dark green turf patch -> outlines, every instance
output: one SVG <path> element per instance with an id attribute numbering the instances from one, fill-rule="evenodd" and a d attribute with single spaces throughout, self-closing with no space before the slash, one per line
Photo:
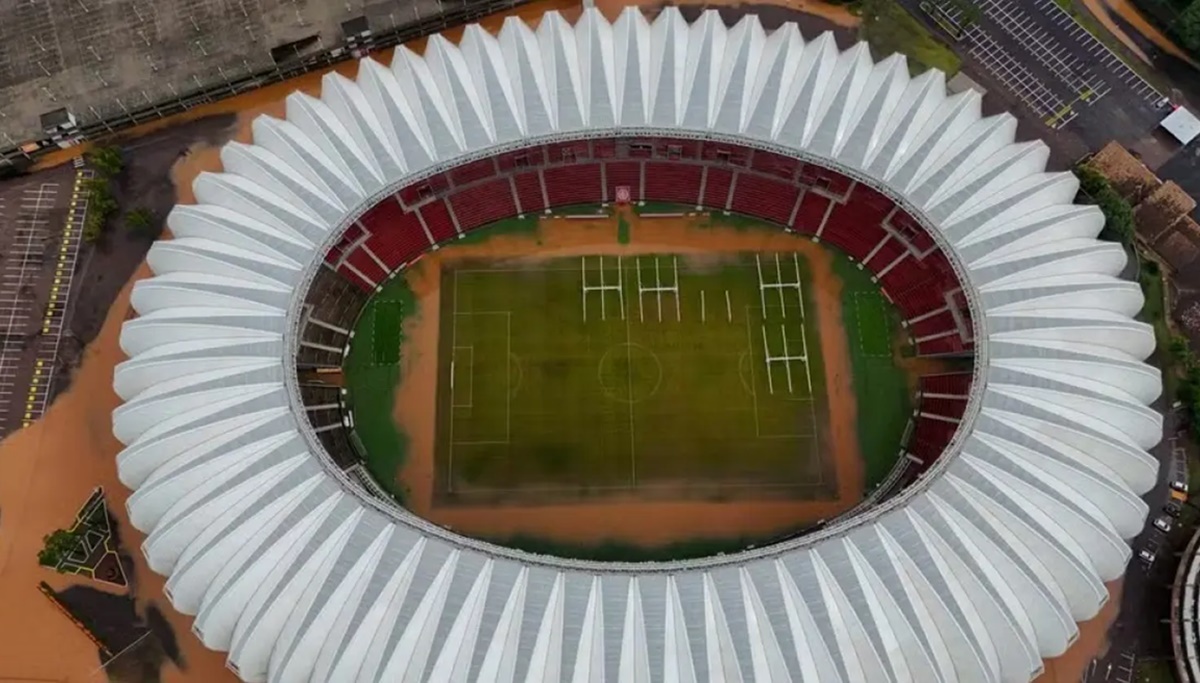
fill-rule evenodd
<path id="1" fill-rule="evenodd" d="M 886 303 L 867 270 L 862 270 L 840 251 L 835 251 L 834 271 L 842 280 L 843 321 L 846 329 L 853 372 L 854 392 L 857 398 L 857 417 L 859 444 L 866 468 L 866 492 L 870 492 L 885 479 L 897 462 L 900 441 L 912 411 L 912 398 L 905 371 L 896 365 L 889 347 L 899 333 L 899 318 L 893 307 Z"/>
<path id="2" fill-rule="evenodd" d="M 371 333 L 371 344 L 373 352 L 373 357 L 375 365 L 393 365 L 398 363 L 400 355 L 401 331 L 401 326 L 404 313 L 401 302 L 392 300 L 377 300 L 371 311 L 373 322 Z"/>
<path id="3" fill-rule="evenodd" d="M 360 316 L 343 369 L 348 403 L 353 411 L 355 423 L 354 430 L 364 449 L 366 468 L 380 485 L 400 501 L 404 498 L 404 492 L 397 479 L 397 475 L 406 458 L 409 444 L 407 436 L 398 429 L 393 417 L 394 395 L 400 380 L 400 349 L 403 342 L 403 320 L 417 312 L 416 299 L 404 277 L 400 276 L 385 283 L 382 290 L 367 305 Z M 386 342 L 381 337 L 379 325 L 382 321 L 385 328 Z"/>
<path id="4" fill-rule="evenodd" d="M 618 243 L 623 245 L 631 243 L 631 225 L 623 215 L 618 217 L 617 234 L 617 239 Z"/>

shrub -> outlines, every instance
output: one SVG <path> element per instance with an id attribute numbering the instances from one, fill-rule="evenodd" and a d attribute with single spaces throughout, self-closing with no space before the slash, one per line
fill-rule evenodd
<path id="1" fill-rule="evenodd" d="M 1135 231 L 1132 206 L 1112 186 L 1106 177 L 1096 170 L 1086 165 L 1080 165 L 1074 171 L 1080 182 L 1080 190 L 1095 203 L 1105 216 L 1105 231 L 1111 237 L 1126 244 L 1132 243 Z"/>
<path id="2" fill-rule="evenodd" d="M 143 207 L 139 207 L 133 209 L 126 214 L 125 219 L 125 226 L 128 232 L 135 235 L 152 237 L 155 235 L 156 219 L 155 215 L 149 210 Z"/>
<path id="3" fill-rule="evenodd" d="M 70 532 L 62 529 L 58 529 L 43 537 L 43 548 L 38 554 L 38 560 L 41 565 L 54 568 L 73 550 L 78 542 L 78 538 Z"/>
<path id="4" fill-rule="evenodd" d="M 82 236 L 85 242 L 93 243 L 101 239 L 105 234 L 108 221 L 118 208 L 117 202 L 113 194 L 109 181 L 103 177 L 97 177 L 85 181 L 82 185 L 82 189 L 88 193 L 88 208 L 83 227 Z"/>
<path id="5" fill-rule="evenodd" d="M 93 148 L 86 156 L 87 160 L 98 172 L 102 177 L 111 178 L 120 174 L 124 168 L 124 161 L 119 149 L 111 146 Z"/>

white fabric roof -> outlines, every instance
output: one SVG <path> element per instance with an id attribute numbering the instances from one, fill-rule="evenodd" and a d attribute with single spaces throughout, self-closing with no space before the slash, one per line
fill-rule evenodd
<path id="1" fill-rule="evenodd" d="M 1186 145 L 1200 135 L 1200 120 L 1185 107 L 1179 105 L 1159 124 L 1182 144 Z"/>
<path id="2" fill-rule="evenodd" d="M 512 17 L 496 37 L 473 25 L 458 46 L 434 36 L 423 58 L 400 47 L 390 67 L 364 59 L 356 82 L 329 73 L 319 100 L 297 92 L 287 99 L 287 120 L 257 119 L 253 145 L 230 143 L 222 153 L 226 171 L 196 179 L 197 206 L 177 207 L 168 220 L 177 239 L 155 243 L 148 258 L 156 276 L 136 284 L 132 303 L 142 317 L 126 323 L 121 342 L 130 359 L 117 368 L 113 386 L 126 402 L 113 413 L 120 476 L 135 492 L 127 504 L 152 570 L 169 575 L 168 596 L 207 646 L 222 650 L 246 681 L 657 681 L 952 682 L 1027 681 L 1041 669 L 1041 659 L 1061 654 L 1108 597 L 1103 583 L 1121 575 L 1147 510 L 1139 496 L 1155 482 L 1157 462 L 1145 451 L 1160 439 L 1161 417 L 1146 406 L 1162 391 L 1158 372 L 1143 362 L 1154 346 L 1153 331 L 1132 317 L 1144 303 L 1138 285 L 1117 279 L 1126 258 L 1118 246 L 1095 240 L 1104 220 L 1096 208 L 1071 205 L 1078 183 L 1071 174 L 1045 172 L 1047 150 L 1041 142 L 1015 142 L 1016 122 L 1010 115 L 983 118 L 976 92 L 947 96 L 941 72 L 911 78 L 900 55 L 875 64 L 863 43 L 839 53 L 830 34 L 805 41 L 792 23 L 769 33 L 752 16 L 727 29 L 712 11 L 690 25 L 670 7 L 652 22 L 629 9 L 613 24 L 587 10 L 574 28 L 553 12 L 533 28 Z M 828 534 L 741 554 L 671 565 L 605 565 L 531 556 L 460 538 L 403 512 L 383 512 L 331 473 L 291 405 L 287 313 L 336 227 L 421 171 L 509 143 L 619 129 L 715 135 L 782 150 L 863 176 L 906 201 L 957 253 L 982 304 L 983 405 L 962 449 L 934 481 L 897 506 Z"/>

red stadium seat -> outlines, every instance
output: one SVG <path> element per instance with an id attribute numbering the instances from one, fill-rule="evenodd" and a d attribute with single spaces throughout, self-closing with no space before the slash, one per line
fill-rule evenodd
<path id="1" fill-rule="evenodd" d="M 704 183 L 704 192 L 703 205 L 710 208 L 719 209 L 727 209 L 729 189 L 733 176 L 732 169 L 709 165 Z"/>
<path id="2" fill-rule="evenodd" d="M 368 226 L 372 234 L 366 242 L 372 251 L 390 270 L 394 270 L 412 261 L 430 248 L 432 244 L 415 213 L 395 212 L 385 204 L 390 203 L 385 201 L 363 217 L 371 216 Z M 378 215 L 371 215 L 382 209 L 386 209 L 386 213 Z M 397 207 L 396 202 L 389 202 Z"/>
<path id="3" fill-rule="evenodd" d="M 799 233 L 815 235 L 820 229 L 825 219 L 826 213 L 833 202 L 829 198 L 814 192 L 805 191 L 801 199 L 799 208 L 791 228 Z"/>
<path id="4" fill-rule="evenodd" d="M 924 394 L 932 394 L 942 396 L 959 396 L 965 399 L 969 393 L 972 376 L 968 373 L 946 373 L 922 376 L 919 380 L 920 391 Z"/>
<path id="5" fill-rule="evenodd" d="M 697 165 L 663 162 L 647 162 L 645 169 L 645 200 L 670 202 L 688 205 L 697 205 L 700 199 L 699 194 L 703 168 Z"/>
<path id="6" fill-rule="evenodd" d="M 517 174 L 513 176 L 513 182 L 515 186 L 520 204 L 520 213 L 529 213 L 538 212 L 547 208 L 543 193 L 540 171 L 532 171 Z"/>
<path id="7" fill-rule="evenodd" d="M 456 229 L 452 218 L 444 201 L 440 199 L 420 207 L 419 211 L 435 241 L 441 243 L 458 237 L 459 233 Z"/>
<path id="8" fill-rule="evenodd" d="M 459 227 L 465 232 L 517 214 L 516 206 L 513 199 L 511 186 L 507 178 L 487 181 L 456 192 L 448 200 L 459 222 Z"/>
<path id="9" fill-rule="evenodd" d="M 493 176 L 496 172 L 496 161 L 492 158 L 488 158 L 470 162 L 461 166 L 457 167 L 449 172 L 449 177 L 455 186 L 465 185 L 486 178 Z"/>
<path id="10" fill-rule="evenodd" d="M 609 202 L 615 201 L 617 187 L 624 186 L 630 188 L 630 195 L 633 201 L 641 201 L 641 162 L 633 161 L 614 161 L 605 163 L 605 181 L 607 186 L 605 196 Z"/>
<path id="11" fill-rule="evenodd" d="M 734 187 L 734 192 L 730 206 L 731 210 L 741 214 L 750 215 L 782 225 L 788 225 L 799 194 L 799 188 L 794 184 L 759 176 L 746 172 L 739 172 Z"/>
<path id="12" fill-rule="evenodd" d="M 966 403 L 965 397 L 961 399 L 938 398 L 922 396 L 920 400 L 919 411 L 920 413 L 950 418 L 957 420 L 961 418 L 965 411 Z"/>
<path id="13" fill-rule="evenodd" d="M 560 207 L 574 205 L 598 203 L 602 191 L 600 165 L 589 163 L 578 165 L 561 167 L 546 171 L 546 189 L 551 207 Z"/>

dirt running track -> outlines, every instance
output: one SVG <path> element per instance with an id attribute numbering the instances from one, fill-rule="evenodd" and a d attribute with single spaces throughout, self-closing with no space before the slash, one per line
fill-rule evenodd
<path id="1" fill-rule="evenodd" d="M 467 534 L 495 538 L 522 534 L 586 545 L 611 540 L 652 546 L 700 537 L 722 538 L 769 535 L 788 531 L 837 514 L 855 505 L 863 495 L 864 468 L 857 441 L 856 415 L 847 339 L 841 321 L 840 280 L 833 273 L 831 252 L 813 242 L 770 230 L 739 231 L 732 228 L 696 227 L 701 218 L 640 218 L 630 212 L 625 215 L 631 226 L 632 242 L 625 246 L 616 242 L 616 220 L 543 219 L 538 236 L 499 236 L 480 244 L 456 246 L 426 257 L 410 275 L 410 282 L 419 300 L 419 315 L 406 321 L 402 376 L 395 403 L 396 420 L 410 439 L 409 458 L 400 475 L 409 493 L 408 504 L 416 513 Z M 530 506 L 433 506 L 435 412 L 440 266 L 445 260 L 474 257 L 543 259 L 584 254 L 627 255 L 665 251 L 675 253 L 759 251 L 801 252 L 812 269 L 828 395 L 829 424 L 820 441 L 828 447 L 826 457 L 833 463 L 837 484 L 837 499 L 829 501 L 642 502 L 634 494 L 594 503 Z"/>

